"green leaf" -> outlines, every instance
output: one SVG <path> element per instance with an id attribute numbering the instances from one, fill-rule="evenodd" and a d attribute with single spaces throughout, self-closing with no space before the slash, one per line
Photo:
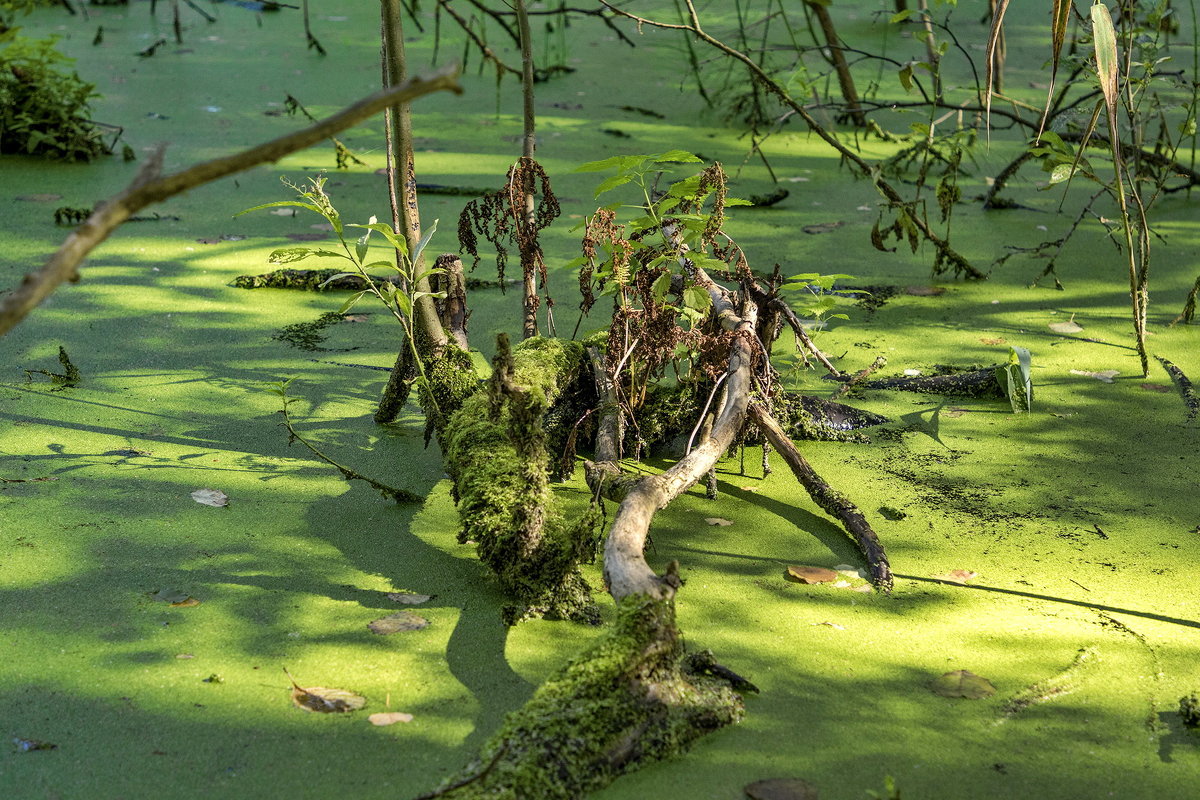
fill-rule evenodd
<path id="1" fill-rule="evenodd" d="M 669 272 L 665 272 L 659 276 L 655 280 L 651 287 L 652 294 L 655 300 L 661 302 L 669 290 L 673 274 Z"/>
<path id="2" fill-rule="evenodd" d="M 337 312 L 340 314 L 345 314 L 355 306 L 368 291 L 364 290 L 356 293 L 344 302 Z"/>
<path id="3" fill-rule="evenodd" d="M 1059 164 L 1052 169 L 1050 176 L 1049 185 L 1054 185 L 1070 179 L 1075 173 L 1075 168 L 1070 164 Z"/>
<path id="4" fill-rule="evenodd" d="M 275 207 L 294 207 L 305 208 L 323 216 L 325 216 L 321 208 L 313 204 L 299 201 L 276 201 L 245 209 L 233 215 L 235 217 L 243 215 L 255 211 Z"/>
<path id="5" fill-rule="evenodd" d="M 602 194 L 613 189 L 630 182 L 633 176 L 619 172 L 617 175 L 611 176 L 600 183 L 594 193 L 594 197 L 598 197 Z"/>
<path id="6" fill-rule="evenodd" d="M 673 162 L 696 163 L 702 163 L 702 159 L 687 151 L 675 149 L 657 155 L 649 156 L 648 159 L 655 163 Z"/>
<path id="7" fill-rule="evenodd" d="M 430 242 L 437 230 L 439 220 L 435 220 L 424 233 L 413 253 L 412 260 L 415 263 L 419 261 L 423 252 Z"/>
<path id="8" fill-rule="evenodd" d="M 1118 56 L 1115 30 L 1108 8 L 1102 3 L 1096 1 L 1091 8 L 1092 30 L 1097 72 L 1111 121 L 1115 116 L 1117 106 L 1118 74 Z M 1115 125 L 1112 134 L 1116 136 Z"/>
<path id="9" fill-rule="evenodd" d="M 696 286 L 689 286 L 684 289 L 683 296 L 683 301 L 685 308 L 689 308 L 701 312 L 706 312 L 712 306 L 712 300 L 707 291 L 700 287 Z"/>
<path id="10" fill-rule="evenodd" d="M 912 9 L 904 9 L 893 15 L 889 19 L 889 24 L 895 24 L 906 20 L 912 16 L 915 11 Z"/>
<path id="11" fill-rule="evenodd" d="M 355 245 L 356 260 L 361 264 L 369 250 L 369 246 L 368 242 L 371 231 L 367 230 L 357 241 Z"/>
<path id="12" fill-rule="evenodd" d="M 412 302 L 408 295 L 402 292 L 396 292 L 392 298 L 401 314 L 406 317 L 412 317 Z"/>
<path id="13" fill-rule="evenodd" d="M 574 172 L 593 172 L 606 171 L 612 169 L 626 169 L 629 164 L 630 156 L 614 156 L 606 159 L 584 163 L 575 169 Z"/>
<path id="14" fill-rule="evenodd" d="M 273 250 L 268 257 L 268 263 L 275 264 L 286 264 L 301 261 L 315 254 L 317 252 L 305 247 L 286 247 Z"/>
<path id="15" fill-rule="evenodd" d="M 342 272 L 331 276 L 317 286 L 318 289 L 322 289 L 327 285 L 332 282 L 339 279 L 352 276 L 357 277 L 361 277 L 360 273 L 356 272 Z"/>
<path id="16" fill-rule="evenodd" d="M 386 238 L 393 248 L 399 251 L 406 256 L 408 255 L 408 247 L 407 240 L 395 232 L 391 225 L 384 223 L 374 223 L 366 225 L 356 224 L 351 224 L 347 227 L 366 228 L 380 233 Z"/>

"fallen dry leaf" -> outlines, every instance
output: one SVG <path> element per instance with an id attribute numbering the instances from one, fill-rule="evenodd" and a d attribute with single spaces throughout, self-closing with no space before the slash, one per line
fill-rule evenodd
<path id="1" fill-rule="evenodd" d="M 1113 380 L 1119 373 L 1117 370 L 1105 370 L 1096 372 L 1072 369 L 1070 373 L 1075 375 L 1094 378 L 1103 382 L 1111 384 Z"/>
<path id="2" fill-rule="evenodd" d="M 985 337 L 978 340 L 982 343 L 989 345 L 998 345 L 1007 344 L 1006 339 L 999 337 Z"/>
<path id="3" fill-rule="evenodd" d="M 385 595 L 391 601 L 403 604 L 419 604 L 424 603 L 433 598 L 429 595 L 420 594 L 409 592 L 392 592 Z"/>
<path id="4" fill-rule="evenodd" d="M 192 597 L 187 593 L 182 591 L 171 589 L 161 589 L 153 592 L 149 593 L 149 597 L 156 602 L 164 602 L 173 607 L 191 607 L 199 605 L 200 601 Z"/>
<path id="5" fill-rule="evenodd" d="M 220 490 L 208 489 L 199 489 L 191 492 L 191 497 L 195 502 L 213 507 L 224 507 L 228 505 L 229 499 L 227 495 Z"/>
<path id="6" fill-rule="evenodd" d="M 368 623 L 368 627 L 374 634 L 385 635 L 403 631 L 413 631 L 422 629 L 430 625 L 428 620 L 410 611 L 400 611 Z"/>
<path id="7" fill-rule="evenodd" d="M 804 584 L 814 584 L 835 582 L 840 576 L 837 571 L 823 567 L 796 565 L 787 566 L 787 577 L 791 580 Z"/>
<path id="8" fill-rule="evenodd" d="M 931 578 L 940 581 L 961 584 L 965 584 L 969 581 L 977 576 L 976 572 L 960 569 L 956 569 L 946 573 L 932 575 Z"/>
<path id="9" fill-rule="evenodd" d="M 1143 390 L 1164 393 L 1169 393 L 1173 392 L 1173 386 L 1154 383 L 1143 383 L 1139 385 Z"/>
<path id="10" fill-rule="evenodd" d="M 733 522 L 726 519 L 713 517 L 705 518 L 706 523 L 711 526 L 729 526 L 733 524 Z"/>
<path id="11" fill-rule="evenodd" d="M 304 688 L 298 684 L 286 669 L 283 669 L 292 683 L 291 696 L 294 705 L 303 710 L 322 713 L 341 713 L 359 710 L 365 706 L 366 702 L 365 698 L 344 690 L 321 687 Z"/>
<path id="12" fill-rule="evenodd" d="M 910 286 L 905 288 L 905 294 L 912 296 L 939 296 L 945 292 L 945 288 L 934 286 Z"/>
<path id="13" fill-rule="evenodd" d="M 1084 328 L 1074 321 L 1073 314 L 1071 319 L 1066 321 L 1051 323 L 1047 326 L 1051 331 L 1062 334 L 1069 334 L 1082 332 Z"/>
<path id="14" fill-rule="evenodd" d="M 742 789 L 746 796 L 752 800 L 818 800 L 818 791 L 815 786 L 802 779 L 796 778 L 777 778 L 761 780 L 747 785 Z"/>
<path id="15" fill-rule="evenodd" d="M 413 715 L 405 712 L 379 712 L 369 715 L 368 720 L 372 725 L 379 726 L 386 726 L 394 724 L 398 722 L 411 722 L 413 719 Z"/>
<path id="16" fill-rule="evenodd" d="M 818 623 L 812 623 L 813 626 L 826 626 L 838 630 L 845 630 L 845 627 L 839 624 L 831 622 L 820 622 Z"/>
<path id="17" fill-rule="evenodd" d="M 967 670 L 956 670 L 937 677 L 930 684 L 931 691 L 943 697 L 954 698 L 979 699 L 993 695 L 996 691 L 994 685 L 988 680 Z"/>
<path id="18" fill-rule="evenodd" d="M 857 586 L 851 587 L 851 591 L 862 593 L 870 593 L 874 591 L 874 587 L 869 584 L 865 584 Z"/>
<path id="19" fill-rule="evenodd" d="M 345 314 L 342 318 L 344 322 L 357 323 L 366 322 L 370 318 L 368 314 L 361 313 L 357 314 Z"/>
<path id="20" fill-rule="evenodd" d="M 832 584 L 834 588 L 849 588 L 852 584 L 848 581 L 843 579 L 839 579 Z"/>
<path id="21" fill-rule="evenodd" d="M 831 232 L 845 225 L 844 221 L 835 221 L 837 222 L 821 223 L 804 226 L 802 229 L 806 234 L 814 235 Z"/>

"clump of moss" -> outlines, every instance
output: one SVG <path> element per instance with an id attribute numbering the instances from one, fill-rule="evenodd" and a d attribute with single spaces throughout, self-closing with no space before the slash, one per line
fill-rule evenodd
<path id="1" fill-rule="evenodd" d="M 296 323 L 284 326 L 271 336 L 273 340 L 284 342 L 303 351 L 314 352 L 323 352 L 329 349 L 319 346 L 328 338 L 321 332 L 326 328 L 339 323 L 345 319 L 343 314 L 336 312 L 328 312 L 321 315 L 315 320 L 308 322 Z"/>
<path id="2" fill-rule="evenodd" d="M 453 798 L 520 798 L 524 800 L 565 800 L 582 797 L 611 783 L 617 777 L 652 762 L 678 755 L 700 736 L 741 719 L 744 710 L 742 700 L 722 675 L 728 674 L 707 659 L 687 659 L 675 620 L 673 601 L 638 594 L 620 600 L 613 629 L 588 651 L 575 658 L 539 687 L 527 705 L 509 715 L 501 729 L 484 745 L 480 753 L 459 775 L 447 780 L 434 796 Z"/>
<path id="3" fill-rule="evenodd" d="M 426 360 L 424 365 L 425 379 L 420 388 L 420 402 L 441 442 L 447 422 L 462 406 L 468 398 L 477 392 L 481 385 L 469 353 L 459 347 L 451 339 L 437 356 Z"/>
<path id="4" fill-rule="evenodd" d="M 1195 728 L 1200 728 L 1200 694 L 1193 692 L 1192 694 L 1182 697 L 1179 702 L 1180 712 L 1184 722 L 1188 727 Z"/>
<path id="5" fill-rule="evenodd" d="M 463 525 L 459 541 L 475 541 L 480 559 L 490 567 L 514 605 L 504 613 L 510 623 L 529 616 L 597 622 L 598 616 L 589 587 L 578 571 L 578 563 L 594 556 L 596 542 L 590 517 L 569 524 L 560 513 L 549 486 L 549 460 L 542 418 L 578 372 L 584 351 L 578 343 L 534 337 L 512 351 L 502 336 L 487 390 L 468 395 L 442 428 L 441 441 Z"/>

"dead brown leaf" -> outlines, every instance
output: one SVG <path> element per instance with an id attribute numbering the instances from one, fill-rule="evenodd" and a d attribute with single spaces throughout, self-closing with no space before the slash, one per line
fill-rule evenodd
<path id="1" fill-rule="evenodd" d="M 787 569 L 787 579 L 804 584 L 832 583 L 840 577 L 838 572 L 829 568 L 812 566 L 796 565 L 789 565 Z"/>
<path id="2" fill-rule="evenodd" d="M 711 526 L 729 526 L 733 525 L 733 521 L 726 519 L 713 517 L 705 518 L 706 523 Z"/>
<path id="3" fill-rule="evenodd" d="M 1051 331 L 1062 334 L 1070 334 L 1082 332 L 1084 328 L 1074 321 L 1073 314 L 1071 319 L 1067 321 L 1051 323 L 1048 326 Z"/>
<path id="4" fill-rule="evenodd" d="M 433 598 L 429 595 L 420 594 L 409 592 L 391 592 L 386 595 L 389 600 L 403 604 L 422 604 Z"/>
<path id="5" fill-rule="evenodd" d="M 394 724 L 398 722 L 411 722 L 413 719 L 413 715 L 405 712 L 380 712 L 369 715 L 368 720 L 372 725 L 383 727 Z"/>
<path id="6" fill-rule="evenodd" d="M 284 670 L 292 684 L 291 697 L 294 705 L 303 710 L 322 713 L 344 713 L 358 710 L 364 707 L 366 703 L 365 698 L 344 690 L 321 687 L 304 688 L 299 685 L 285 668 Z"/>
<path id="7" fill-rule="evenodd" d="M 993 695 L 996 691 L 994 685 L 987 679 L 966 670 L 956 670 L 937 677 L 930 684 L 931 691 L 941 696 L 951 698 L 979 699 Z"/>
<path id="8" fill-rule="evenodd" d="M 746 796 L 752 800 L 818 800 L 818 791 L 816 786 L 802 779 L 796 778 L 777 778 L 761 780 L 747 785 L 742 789 Z"/>
<path id="9" fill-rule="evenodd" d="M 1173 386 L 1154 383 L 1143 383 L 1139 385 L 1143 390 L 1161 393 L 1169 393 L 1173 392 Z"/>
<path id="10" fill-rule="evenodd" d="M 940 296 L 946 291 L 944 287 L 930 286 L 910 286 L 905 288 L 905 294 L 912 296 Z"/>
<path id="11" fill-rule="evenodd" d="M 386 635 L 402 631 L 413 631 L 422 629 L 430 625 L 428 620 L 410 611 L 400 611 L 368 623 L 368 628 L 377 635 Z"/>
<path id="12" fill-rule="evenodd" d="M 845 221 L 837 221 L 835 222 L 821 223 L 804 226 L 802 229 L 806 234 L 814 235 L 827 233 L 837 229 L 845 225 Z"/>
<path id="13" fill-rule="evenodd" d="M 960 569 L 956 569 L 949 572 L 940 574 L 932 575 L 931 578 L 941 581 L 960 584 L 964 584 L 978 576 L 976 572 Z"/>
<path id="14" fill-rule="evenodd" d="M 980 339 L 980 342 L 989 345 L 1001 345 L 1007 343 L 1005 338 L 999 337 L 984 337 Z"/>

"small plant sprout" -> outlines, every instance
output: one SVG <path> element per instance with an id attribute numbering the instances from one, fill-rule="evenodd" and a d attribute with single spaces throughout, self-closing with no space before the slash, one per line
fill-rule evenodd
<path id="1" fill-rule="evenodd" d="M 437 220 L 430 226 L 411 254 L 405 237 L 388 224 L 379 222 L 373 215 L 366 224 L 343 223 L 339 214 L 324 189 L 324 176 L 309 179 L 307 186 L 299 186 L 284 179 L 285 185 L 294 190 L 300 199 L 270 202 L 246 209 L 235 216 L 267 208 L 284 207 L 302 208 L 318 214 L 327 220 L 338 240 L 341 250 L 316 249 L 300 246 L 278 248 L 269 255 L 268 263 L 279 265 L 290 264 L 313 257 L 342 259 L 349 262 L 350 270 L 332 275 L 320 285 L 349 276 L 359 277 L 366 286 L 345 301 L 339 309 L 338 314 L 346 314 L 368 294 L 380 301 L 402 326 L 415 363 L 422 364 L 416 349 L 413 326 L 413 310 L 420 297 L 445 298 L 445 292 L 422 292 L 416 288 L 425 279 L 445 272 L 438 267 L 416 274 L 415 266 L 437 229 Z M 369 261 L 371 235 L 376 232 L 383 236 L 397 254 L 396 260 Z M 352 241 L 347 238 L 347 228 L 363 229 L 362 235 Z M 395 274 L 383 277 L 372 276 L 370 270 L 389 270 Z M 420 373 L 414 380 L 419 386 L 426 379 Z"/>

